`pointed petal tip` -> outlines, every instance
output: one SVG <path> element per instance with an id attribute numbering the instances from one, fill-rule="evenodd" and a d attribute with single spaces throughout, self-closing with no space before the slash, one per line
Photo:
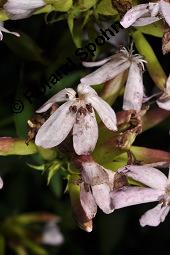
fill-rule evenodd
<path id="1" fill-rule="evenodd" d="M 79 225 L 80 227 L 80 228 L 89 233 L 92 232 L 93 228 L 93 224 L 92 220 L 89 221 Z"/>

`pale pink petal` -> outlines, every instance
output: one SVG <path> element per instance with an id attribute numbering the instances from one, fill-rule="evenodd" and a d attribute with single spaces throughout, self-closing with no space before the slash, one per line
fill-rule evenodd
<path id="1" fill-rule="evenodd" d="M 108 174 L 109 182 L 110 190 L 113 190 L 114 186 L 114 184 L 115 176 L 116 172 L 114 172 L 111 170 L 104 168 L 105 172 Z"/>
<path id="2" fill-rule="evenodd" d="M 104 183 L 108 183 L 109 182 L 109 178 L 107 173 L 106 172 L 103 168 L 103 167 L 93 161 L 89 162 L 86 162 L 82 163 L 83 170 L 82 171 L 82 178 L 84 182 L 92 186 Z"/>
<path id="3" fill-rule="evenodd" d="M 154 189 L 163 190 L 165 190 L 166 185 L 167 181 L 167 178 L 162 172 L 155 168 L 146 166 L 144 165 L 142 166 L 128 165 L 123 168 L 119 170 L 118 171 L 135 180 L 142 183 L 143 184 Z"/>
<path id="4" fill-rule="evenodd" d="M 124 16 L 120 22 L 120 23 L 124 28 L 128 28 L 129 27 L 139 18 L 143 16 L 148 13 L 149 13 L 148 6 L 150 5 L 146 4 L 141 4 L 136 6 L 135 6 L 128 11 L 127 12 Z"/>
<path id="5" fill-rule="evenodd" d="M 1 177 L 0 178 L 0 189 L 2 189 L 4 184 L 3 185 L 3 181 Z"/>
<path id="6" fill-rule="evenodd" d="M 114 208 L 111 202 L 110 191 L 110 190 L 109 186 L 105 183 L 101 184 L 92 186 L 92 191 L 94 198 L 96 202 L 96 203 L 103 212 L 107 214 L 112 213 L 114 210 Z"/>
<path id="7" fill-rule="evenodd" d="M 160 10 L 160 5 L 159 1 L 157 2 L 153 3 L 155 2 L 149 2 L 149 10 L 152 18 L 153 17 L 154 17 L 158 15 Z"/>
<path id="8" fill-rule="evenodd" d="M 137 26 L 135 27 L 139 26 L 143 26 L 151 24 L 160 20 L 162 18 L 158 17 L 143 17 L 145 18 L 140 18 L 135 22 L 133 24 L 134 27 Z"/>
<path id="9" fill-rule="evenodd" d="M 162 14 L 165 19 L 165 20 L 170 27 L 170 3 L 167 2 L 163 0 L 160 0 L 160 5 Z"/>
<path id="10" fill-rule="evenodd" d="M 77 116 L 76 121 L 73 127 L 73 144 L 75 151 L 78 155 L 84 155 L 88 154 L 93 151 L 96 145 L 98 137 L 98 127 L 94 112 L 92 109 L 92 113 L 88 112 L 87 111 L 86 115 L 82 114 L 80 115 L 78 112 Z"/>
<path id="11" fill-rule="evenodd" d="M 128 77 L 125 88 L 123 104 L 123 109 L 126 110 L 134 110 L 139 111 L 141 110 L 144 93 L 144 89 L 142 75 L 141 71 L 137 63 L 133 61 L 130 67 Z"/>
<path id="12" fill-rule="evenodd" d="M 36 145 L 41 146 L 45 148 L 50 148 L 59 145 L 67 136 L 71 130 L 75 122 L 76 116 L 77 115 L 72 112 L 71 113 L 69 108 L 72 104 L 72 102 L 66 102 L 66 103 L 59 107 L 48 119 L 41 127 L 38 132 L 36 136 L 35 141 Z"/>
<path id="13" fill-rule="evenodd" d="M 98 96 L 92 96 L 87 99 L 88 100 L 88 104 L 89 102 L 97 112 L 102 121 L 107 128 L 111 130 L 116 131 L 117 129 L 117 122 L 116 115 L 114 111 L 110 106 L 108 103 L 107 103 L 102 99 Z"/>
<path id="14" fill-rule="evenodd" d="M 73 100 L 75 98 L 76 92 L 71 88 L 66 88 L 68 89 L 64 89 L 60 91 L 60 92 L 56 94 L 52 97 L 42 106 L 35 112 L 39 113 L 46 112 L 54 103 L 58 102 L 62 102 L 70 100 Z"/>
<path id="15" fill-rule="evenodd" d="M 87 186 L 83 183 L 81 183 L 80 186 L 80 198 L 81 204 L 84 210 L 86 215 L 89 220 L 94 218 L 97 212 L 97 206 L 94 198 L 91 191 L 90 187 Z"/>
<path id="16" fill-rule="evenodd" d="M 95 67 L 100 66 L 106 63 L 110 60 L 112 59 L 112 57 L 108 57 L 104 59 L 99 61 L 91 62 L 87 62 L 83 61 L 82 64 L 83 66 L 88 67 Z"/>
<path id="17" fill-rule="evenodd" d="M 50 245 L 55 246 L 62 244 L 64 242 L 64 238 L 58 226 L 55 221 L 51 221 L 46 224 L 42 235 L 41 242 L 46 245 Z"/>
<path id="18" fill-rule="evenodd" d="M 83 84 L 80 83 L 77 88 L 77 93 L 78 91 L 79 96 L 84 95 L 82 96 L 86 95 L 90 96 L 95 95 L 97 96 L 98 95 L 96 91 L 91 87 L 87 85 Z"/>
<path id="19" fill-rule="evenodd" d="M 158 100 L 156 101 L 158 105 L 160 108 L 165 110 L 170 111 L 170 99 L 168 99 L 164 101 L 160 100 Z"/>
<path id="20" fill-rule="evenodd" d="M 82 83 L 86 85 L 94 85 L 103 83 L 114 78 L 115 76 L 129 68 L 130 64 L 130 61 L 122 56 L 121 58 L 119 53 L 119 57 L 114 58 L 101 67 L 99 68 L 95 71 L 84 77 L 80 80 L 81 82 Z"/>
<path id="21" fill-rule="evenodd" d="M 166 217 L 169 212 L 170 208 L 169 206 L 163 206 L 162 204 L 158 204 L 157 206 L 152 209 L 148 210 L 140 219 L 140 225 L 143 227 L 147 225 L 150 226 L 155 226 L 155 227 L 159 225 L 160 223 L 164 221 Z"/>
<path id="22" fill-rule="evenodd" d="M 162 194 L 162 192 L 150 188 L 138 187 L 125 187 L 120 190 L 111 192 L 111 195 L 113 206 L 117 209 L 125 207 L 139 204 L 144 203 L 152 202 L 154 201 L 158 201 L 160 197 Z"/>
<path id="23" fill-rule="evenodd" d="M 19 0 L 8 0 L 6 4 L 4 6 L 9 12 L 12 9 L 19 9 L 19 8 L 24 10 L 38 8 L 43 6 L 44 4 L 45 6 L 45 1 L 43 0 L 21 0 L 23 1 Z"/>
<path id="24" fill-rule="evenodd" d="M 3 39 L 3 35 L 1 31 L 0 32 L 0 41 L 4 40 Z"/>
<path id="25" fill-rule="evenodd" d="M 5 28 L 4 27 L 2 22 L 0 22 L 0 32 L 1 30 L 0 40 L 4 39 L 3 38 L 2 32 L 3 32 L 15 35 L 15 36 L 20 37 L 20 34 L 16 32 L 12 32 L 8 30 Z"/>

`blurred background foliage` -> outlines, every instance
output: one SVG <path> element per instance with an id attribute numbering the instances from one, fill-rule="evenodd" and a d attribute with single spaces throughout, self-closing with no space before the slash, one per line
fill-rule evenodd
<path id="1" fill-rule="evenodd" d="M 110 24 L 119 19 L 118 11 L 112 7 L 111 1 L 100 1 L 94 12 L 93 5 L 98 1 L 80 1 L 79 5 L 66 13 L 53 13 L 35 15 L 27 19 L 15 21 L 6 21 L 5 26 L 9 29 L 20 33 L 22 37 L 18 38 L 8 34 L 4 34 L 4 39 L 0 44 L 0 85 L 1 89 L 0 98 L 0 136 L 8 136 L 26 139 L 27 133 L 27 120 L 31 118 L 36 109 L 52 95 L 65 87 L 75 87 L 87 70 L 81 66 L 80 60 L 74 54 L 77 47 L 84 45 L 98 35 L 95 28 L 95 24 L 103 22 Z M 136 253 L 140 255 L 147 254 L 169 254 L 170 248 L 170 237 L 169 232 L 170 216 L 158 228 L 140 228 L 138 221 L 140 215 L 151 205 L 145 205 L 121 209 L 108 216 L 99 211 L 94 221 L 94 229 L 92 233 L 87 233 L 78 228 L 73 218 L 68 194 L 64 192 L 67 184 L 66 180 L 62 179 L 61 172 L 56 170 L 54 176 L 47 186 L 47 172 L 40 171 L 30 168 L 29 164 L 41 166 L 44 162 L 43 156 L 37 153 L 33 155 L 0 157 L 0 173 L 4 182 L 4 187 L 0 192 L 0 255 L 7 254 L 7 255 L 16 254 L 23 255 L 27 254 L 21 248 L 11 249 L 12 245 L 11 235 L 6 234 L 2 228 L 6 221 L 24 213 L 33 213 L 47 212 L 61 217 L 59 225 L 64 236 L 64 243 L 58 247 L 44 246 L 48 254 L 79 255 L 93 254 L 110 255 L 114 254 L 119 255 Z M 138 136 L 134 145 L 170 151 L 169 129 L 170 125 L 170 119 L 166 119 L 164 122 Z M 65 62 L 67 57 L 71 57 L 72 61 L 77 64 L 69 74 L 65 75 L 63 79 L 55 84 L 51 88 L 42 89 L 42 84 L 46 84 L 50 76 Z M 170 55 L 163 56 L 161 49 L 161 38 L 146 35 L 147 40 L 153 48 L 165 72 L 170 74 Z M 114 43 L 108 43 L 98 49 L 93 60 L 98 57 L 110 55 L 116 49 Z M 24 244 L 29 255 L 34 254 L 47 254 L 39 247 L 32 247 Z M 147 91 L 152 93 L 154 85 L 149 76 L 146 72 L 144 78 Z M 15 114 L 13 109 L 17 109 L 16 100 L 20 100 L 23 104 L 23 111 Z M 34 92 L 31 103 L 23 94 L 28 90 Z M 118 98 L 114 106 L 117 111 L 121 109 L 122 98 Z M 80 3 L 87 5 L 83 11 Z M 24 224 L 24 231 L 29 230 L 28 226 Z M 11 225 L 16 226 L 11 219 Z M 37 223 L 31 223 L 35 228 Z M 2 247 L 6 247 L 4 252 Z M 16 242 L 14 246 L 18 247 Z"/>

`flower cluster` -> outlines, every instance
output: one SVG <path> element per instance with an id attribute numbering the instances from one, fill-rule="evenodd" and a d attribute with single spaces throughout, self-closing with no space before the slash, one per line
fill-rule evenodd
<path id="1" fill-rule="evenodd" d="M 80 83 L 77 88 L 77 92 L 71 88 L 64 89 L 55 95 L 44 104 L 37 112 L 39 114 L 45 112 L 56 103 L 65 103 L 60 105 L 39 129 L 35 139 L 36 145 L 46 148 L 51 148 L 63 144 L 68 136 L 71 136 L 73 140 L 73 147 L 76 154 L 74 154 L 74 160 L 78 158 L 81 177 L 79 181 L 80 195 L 79 200 L 85 219 L 80 218 L 80 213 L 78 209 L 79 224 L 89 233 L 92 229 L 92 220 L 95 216 L 97 211 L 97 206 L 106 214 L 111 213 L 116 209 L 135 204 L 150 202 L 155 201 L 159 201 L 158 207 L 148 212 L 141 218 L 140 222 L 142 226 L 147 225 L 156 226 L 164 219 L 169 210 L 169 206 L 168 179 L 158 170 L 150 166 L 127 165 L 123 169 L 119 169 L 116 173 L 111 170 L 105 168 L 94 161 L 91 155 L 96 146 L 98 138 L 98 126 L 95 114 L 97 112 L 105 127 L 111 131 L 117 131 L 117 124 L 116 115 L 114 111 L 96 92 L 91 86 L 94 85 L 104 83 L 115 78 L 121 73 L 127 73 L 127 81 L 125 87 L 123 106 L 123 110 L 127 110 L 134 111 L 138 114 L 140 114 L 145 95 L 142 74 L 145 61 L 140 54 L 135 54 L 131 46 L 130 50 L 123 48 L 114 55 L 98 62 L 82 62 L 85 67 L 101 66 L 95 71 L 82 78 Z M 169 86 L 170 78 L 168 78 L 166 87 L 164 92 L 156 101 L 159 107 L 168 110 L 170 102 L 169 95 Z M 129 186 L 127 178 L 130 177 L 148 187 Z"/>
<path id="2" fill-rule="evenodd" d="M 125 28 L 127 28 L 132 25 L 133 26 L 144 26 L 155 22 L 161 19 L 164 19 L 170 27 L 170 4 L 168 1 L 164 0 L 161 0 L 157 2 L 151 2 L 144 4 L 142 4 L 135 6 L 128 11 L 123 18 L 120 23 Z"/>
<path id="3" fill-rule="evenodd" d="M 92 219 L 96 216 L 98 206 L 105 214 L 112 213 L 114 210 L 133 205 L 138 204 L 158 201 L 158 205 L 144 214 L 140 220 L 141 226 L 156 226 L 163 222 L 170 209 L 170 173 L 168 178 L 156 167 L 168 167 L 170 160 L 152 165 L 147 164 L 133 160 L 128 161 L 127 165 L 116 169 L 116 172 L 106 168 L 98 163 L 98 158 L 93 155 L 98 144 L 100 131 L 101 127 L 107 131 L 106 135 L 112 133 L 110 140 L 115 142 L 116 146 L 110 147 L 110 151 L 124 146 L 127 153 L 136 136 L 141 130 L 141 118 L 147 108 L 142 106 L 150 99 L 145 97 L 145 87 L 143 81 L 143 73 L 148 62 L 141 54 L 135 54 L 132 43 L 130 49 L 122 47 L 113 55 L 97 62 L 82 62 L 84 66 L 89 68 L 94 67 L 98 67 L 96 70 L 81 78 L 76 90 L 72 88 L 65 88 L 48 100 L 41 108 L 36 111 L 40 115 L 45 113 L 52 108 L 50 116 L 42 121 L 38 121 L 38 126 L 30 121 L 28 122 L 30 126 L 35 131 L 31 134 L 31 138 L 35 137 L 35 144 L 46 149 L 58 146 L 59 150 L 68 147 L 65 151 L 69 154 L 71 162 L 78 171 L 68 178 L 70 185 L 68 189 L 71 195 L 72 191 L 72 186 L 76 185 L 79 195 L 74 197 L 70 196 L 75 206 L 73 210 L 80 225 L 89 233 L 92 229 Z M 123 28 L 144 26 L 160 20 L 165 21 L 170 27 L 170 3 L 164 0 L 138 5 L 129 9 L 120 22 Z M 92 86 L 111 83 L 115 81 L 117 82 L 120 75 L 127 80 L 120 87 L 123 97 L 123 112 L 130 113 L 133 120 L 128 122 L 128 127 L 125 127 L 125 120 L 118 124 L 118 116 L 110 105 L 101 97 Z M 9 18 L 13 20 L 27 18 L 40 8 L 57 1 L 39 0 L 8 0 L 3 4 L 3 8 L 6 12 Z M 43 238 L 45 243 L 62 243 L 63 239 L 53 221 L 46 226 Z M 170 111 L 170 76 L 165 79 L 163 93 L 157 97 L 155 101 L 160 108 Z M 16 36 L 21 36 L 17 33 L 9 31 L 3 27 L 3 22 L 0 26 L 0 41 L 4 38 L 2 32 L 10 33 Z M 4 185 L 0 178 L 0 188 Z M 131 178 L 133 180 L 136 185 L 131 183 Z M 52 239 L 53 234 L 56 238 Z"/>

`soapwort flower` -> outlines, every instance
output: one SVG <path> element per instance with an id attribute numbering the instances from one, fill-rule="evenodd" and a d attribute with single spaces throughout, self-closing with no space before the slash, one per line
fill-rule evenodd
<path id="1" fill-rule="evenodd" d="M 33 12 L 38 8 L 42 7 L 46 5 L 45 1 L 41 0 L 7 0 L 7 1 L 3 6 L 3 7 L 13 21 L 14 20 L 21 19 L 29 17 L 32 13 Z"/>
<path id="2" fill-rule="evenodd" d="M 153 167 L 147 165 L 139 166 L 132 165 L 128 165 L 123 168 L 118 170 L 118 172 L 127 176 L 147 186 L 145 187 L 137 187 L 133 186 L 125 187 L 116 192 L 113 190 L 112 195 L 113 203 L 116 209 L 128 206 L 144 203 L 159 201 L 158 205 L 152 209 L 147 211 L 140 219 L 141 226 L 149 225 L 150 226 L 157 226 L 164 221 L 170 209 L 170 170 L 168 178 L 159 170 Z"/>
<path id="3" fill-rule="evenodd" d="M 168 1 L 164 0 L 160 0 L 160 1 L 153 3 L 152 2 L 144 4 L 140 4 L 135 6 L 128 11 L 127 12 L 119 23 L 125 28 L 127 28 L 131 26 L 143 26 L 148 25 L 157 21 L 161 19 L 165 19 L 165 20 L 170 27 L 170 4 Z"/>
<path id="4" fill-rule="evenodd" d="M 47 111 L 51 107 L 53 103 L 67 101 L 57 109 L 40 128 L 36 136 L 35 141 L 36 144 L 45 148 L 50 148 L 59 145 L 67 136 L 73 128 L 73 144 L 75 151 L 78 155 L 85 155 L 94 150 L 98 137 L 98 128 L 94 110 L 98 113 L 105 126 L 109 129 L 113 131 L 117 130 L 117 124 L 115 112 L 113 110 L 107 103 L 98 96 L 94 89 L 90 87 L 79 84 L 77 88 L 78 98 L 76 96 L 76 92 L 71 88 L 65 89 L 61 91 L 55 95 L 44 104 L 37 112 L 40 113 Z"/>
<path id="5" fill-rule="evenodd" d="M 106 169 L 92 160 L 91 161 L 82 163 L 82 170 L 81 174 L 82 178 L 82 182 L 80 185 L 80 198 L 81 204 L 88 218 L 90 219 L 94 218 L 97 212 L 97 205 L 104 213 L 108 214 L 114 211 L 114 206 L 111 199 L 110 192 L 113 190 L 114 186 L 114 179 L 115 173 L 110 170 Z"/>
<path id="6" fill-rule="evenodd" d="M 18 37 L 20 36 L 18 33 L 14 32 L 12 32 L 4 28 L 3 22 L 0 22 L 0 41 L 3 40 L 3 33 L 1 32 L 9 33 L 14 35 Z"/>
<path id="7" fill-rule="evenodd" d="M 60 245 L 64 242 L 64 238 L 56 221 L 50 221 L 45 225 L 44 230 L 42 234 L 42 238 L 41 242 L 44 244 L 54 246 Z"/>
<path id="8" fill-rule="evenodd" d="M 170 110 L 170 74 L 169 76 L 166 83 L 166 87 L 164 92 L 163 95 L 160 96 L 162 97 L 158 97 L 160 98 L 156 101 L 159 107 L 166 110 Z"/>
<path id="9" fill-rule="evenodd" d="M 100 68 L 86 76 L 81 79 L 81 84 L 91 85 L 100 84 L 105 82 L 114 78 L 119 74 L 128 70 L 128 76 L 125 88 L 123 104 L 123 110 L 133 110 L 140 111 L 144 95 L 144 89 L 142 73 L 144 69 L 144 64 L 146 61 L 142 59 L 142 56 L 138 54 L 134 54 L 134 50 L 132 48 L 133 44 L 129 51 L 123 47 L 119 52 L 112 56 L 100 61 L 96 62 L 83 62 L 83 65 L 87 67 L 101 66 Z"/>

